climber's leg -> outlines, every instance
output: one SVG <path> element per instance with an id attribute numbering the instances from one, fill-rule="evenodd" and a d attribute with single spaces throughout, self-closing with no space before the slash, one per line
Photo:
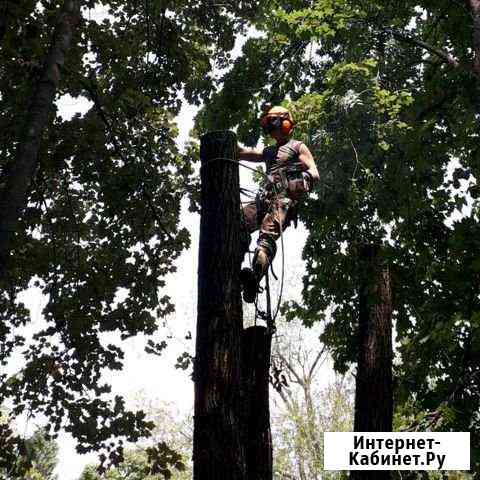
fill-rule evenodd
<path id="1" fill-rule="evenodd" d="M 240 221 L 240 238 L 241 258 L 243 259 L 244 255 L 248 252 L 250 246 L 251 238 L 252 233 L 259 228 L 258 215 L 256 202 L 250 202 L 242 205 L 240 212 L 241 216 Z"/>
<path id="2" fill-rule="evenodd" d="M 272 262 L 275 256 L 277 248 L 275 236 L 261 233 L 259 237 L 253 259 L 253 270 L 257 283 L 258 284 L 265 274 L 269 266 Z"/>
<path id="3" fill-rule="evenodd" d="M 254 259 L 254 270 L 259 282 L 266 272 L 266 270 L 273 260 L 277 251 L 276 242 L 280 236 L 289 224 L 289 209 L 292 205 L 292 201 L 286 197 L 277 197 L 271 204 L 268 212 L 265 216 L 262 222 L 258 241 Z"/>
<path id="4" fill-rule="evenodd" d="M 276 241 L 280 236 L 281 232 L 289 225 L 288 210 L 292 202 L 287 198 L 276 198 L 271 204 L 268 212 L 262 221 L 260 233 L 253 259 L 253 269 L 243 269 L 241 273 L 241 278 L 244 294 L 244 300 L 248 303 L 254 302 L 258 288 L 260 282 L 274 258 L 277 250 Z"/>

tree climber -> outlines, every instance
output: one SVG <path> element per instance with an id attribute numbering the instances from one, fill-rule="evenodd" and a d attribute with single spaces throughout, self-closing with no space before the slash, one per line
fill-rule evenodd
<path id="1" fill-rule="evenodd" d="M 254 303 L 260 282 L 276 254 L 276 240 L 295 217 L 294 208 L 298 203 L 319 179 L 319 174 L 311 153 L 306 145 L 299 141 L 290 138 L 295 124 L 291 114 L 285 107 L 266 105 L 260 120 L 263 131 L 276 141 L 275 145 L 268 146 L 262 150 L 238 147 L 239 160 L 266 163 L 266 178 L 262 183 L 255 200 L 243 206 L 244 225 L 246 238 L 244 248 L 247 252 L 251 233 L 256 230 L 261 229 L 253 259 L 252 269 L 244 268 L 241 272 L 241 280 L 244 301 Z"/>

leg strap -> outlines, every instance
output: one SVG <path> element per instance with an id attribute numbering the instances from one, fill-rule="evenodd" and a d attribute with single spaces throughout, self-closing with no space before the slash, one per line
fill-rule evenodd
<path id="1" fill-rule="evenodd" d="M 267 271 L 269 266 L 272 262 L 275 256 L 277 249 L 275 239 L 274 239 L 267 235 L 261 235 L 259 238 L 253 259 L 253 269 L 255 276 L 259 282 Z"/>

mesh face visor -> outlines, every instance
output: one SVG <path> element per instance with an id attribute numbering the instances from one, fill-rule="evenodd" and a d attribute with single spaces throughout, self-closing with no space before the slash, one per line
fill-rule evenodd
<path id="1" fill-rule="evenodd" d="M 263 129 L 266 133 L 269 133 L 277 129 L 281 129 L 283 120 L 282 118 L 277 116 L 275 117 L 271 116 L 273 117 L 266 117 L 265 121 L 262 120 L 261 124 Z"/>

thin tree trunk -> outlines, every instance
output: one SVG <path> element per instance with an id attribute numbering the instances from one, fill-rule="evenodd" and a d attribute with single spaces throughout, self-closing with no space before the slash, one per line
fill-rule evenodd
<path id="1" fill-rule="evenodd" d="M 23 130 L 23 137 L 19 139 L 14 162 L 5 169 L 4 187 L 0 194 L 0 278 L 4 277 L 13 237 L 18 227 L 19 219 L 27 203 L 29 188 L 38 166 L 38 152 L 42 135 L 47 124 L 49 113 L 52 107 L 60 80 L 60 70 L 65 60 L 65 56 L 71 44 L 74 33 L 80 21 L 80 1 L 65 0 L 56 25 L 50 50 L 46 57 L 42 71 L 35 87 L 30 103 Z"/>
<path id="2" fill-rule="evenodd" d="M 392 431 L 393 404 L 392 385 L 392 300 L 390 277 L 388 267 L 382 264 L 380 246 L 368 245 L 363 248 L 360 260 L 360 266 L 364 276 L 361 282 L 359 314 L 359 351 L 356 384 L 354 431 L 362 432 Z M 350 476 L 351 480 L 390 480 L 390 473 L 386 471 L 352 471 Z"/>
<path id="3" fill-rule="evenodd" d="M 6 32 L 8 27 L 8 23 L 10 15 L 10 1 L 8 0 L 4 0 L 3 4 L 0 8 L 0 46 L 1 44 L 4 36 Z"/>
<path id="4" fill-rule="evenodd" d="M 321 440 L 318 429 L 317 418 L 312 397 L 311 384 L 313 377 L 314 376 L 310 375 L 305 379 L 303 387 L 306 409 L 306 418 L 307 422 L 306 427 L 306 431 L 309 441 L 311 462 L 309 469 L 312 479 L 321 478 L 322 465 L 321 462 L 321 455 L 322 447 Z"/>
<path id="5" fill-rule="evenodd" d="M 480 80 L 480 0 L 469 0 L 473 19 L 473 46 L 474 58 L 473 69 L 476 74 Z"/>
<path id="6" fill-rule="evenodd" d="M 295 442 L 295 450 L 298 464 L 297 466 L 298 470 L 299 480 L 307 480 L 305 465 L 306 461 L 305 459 L 304 448 L 300 441 L 299 437 L 301 436 L 301 432 L 297 432 Z"/>
<path id="7" fill-rule="evenodd" d="M 480 0 L 469 0 L 470 4 L 471 11 L 473 19 L 473 39 L 472 37 L 474 58 L 473 63 L 473 70 L 477 78 L 476 86 L 475 107 L 476 112 L 477 116 L 477 130 L 480 130 Z"/>
<path id="8" fill-rule="evenodd" d="M 272 456 L 272 441 L 270 425 L 269 398 L 269 379 L 271 348 L 271 335 L 267 335 L 267 328 L 260 326 L 254 326 L 243 331 L 242 348 L 242 393 L 244 400 L 244 441 L 246 452 L 247 480 L 271 480 L 273 475 Z"/>
<path id="9" fill-rule="evenodd" d="M 236 159 L 236 138 L 232 132 L 213 132 L 201 138 L 201 214 L 198 275 L 198 308 L 196 350 L 194 370 L 195 393 L 193 454 L 194 480 L 246 480 L 245 450 L 242 444 L 241 433 L 240 404 L 242 309 L 239 281 L 240 264 L 239 166 L 223 159 Z"/>

